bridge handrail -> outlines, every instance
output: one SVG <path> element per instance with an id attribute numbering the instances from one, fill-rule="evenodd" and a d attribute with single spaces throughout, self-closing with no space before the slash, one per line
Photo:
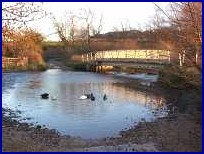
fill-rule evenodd
<path id="1" fill-rule="evenodd" d="M 90 53 L 84 54 L 82 56 L 82 61 L 86 62 L 99 61 L 101 60 L 106 61 L 110 60 L 115 61 L 125 61 L 132 60 L 137 61 L 144 60 L 149 61 L 147 60 L 160 61 L 164 61 L 170 63 L 170 51 L 168 50 L 109 50 L 105 51 L 98 51 L 94 53 Z"/>

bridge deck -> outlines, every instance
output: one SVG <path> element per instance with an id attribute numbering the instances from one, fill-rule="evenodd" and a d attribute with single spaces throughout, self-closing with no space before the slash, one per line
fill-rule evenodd
<path id="1" fill-rule="evenodd" d="M 107 58 L 99 59 L 97 58 L 93 61 L 98 62 L 105 63 L 103 62 L 116 63 L 120 62 L 123 63 L 135 63 L 139 64 L 140 63 L 145 64 L 143 63 L 148 64 L 169 64 L 169 61 L 165 59 L 147 59 L 133 58 L 135 59 L 131 58 L 111 58 L 113 59 L 109 58 Z"/>

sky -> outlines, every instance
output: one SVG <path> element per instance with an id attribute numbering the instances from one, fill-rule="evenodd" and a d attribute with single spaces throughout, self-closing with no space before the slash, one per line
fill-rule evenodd
<path id="1" fill-rule="evenodd" d="M 58 20 L 63 20 L 64 17 L 65 19 L 65 13 L 69 11 L 76 12 L 80 9 L 83 8 L 88 8 L 92 10 L 94 12 L 96 16 L 96 20 L 100 20 L 101 13 L 103 16 L 103 26 L 102 33 L 113 31 L 115 27 L 116 28 L 120 29 L 121 27 L 121 22 L 123 23 L 127 23 L 127 21 L 132 28 L 139 29 L 143 29 L 147 26 L 146 25 L 150 24 L 152 19 L 151 19 L 155 14 L 155 10 L 156 6 L 151 2 L 47 2 L 43 4 L 44 9 L 49 13 L 50 11 L 57 19 Z M 58 36 L 52 33 L 56 33 L 52 21 L 49 17 L 46 17 L 46 18 L 35 21 L 31 23 L 30 24 L 31 27 L 42 33 L 46 38 L 47 36 L 47 40 L 58 40 Z M 166 9 L 168 4 L 167 2 L 162 2 L 158 3 L 161 8 Z"/>

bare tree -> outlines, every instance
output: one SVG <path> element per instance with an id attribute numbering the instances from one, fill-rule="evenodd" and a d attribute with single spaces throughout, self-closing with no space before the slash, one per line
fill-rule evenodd
<path id="1" fill-rule="evenodd" d="M 52 15 L 52 19 L 54 24 L 54 26 L 58 34 L 60 39 L 69 47 L 71 48 L 74 47 L 75 43 L 75 39 L 76 40 L 78 35 L 77 34 L 78 31 L 77 26 L 77 19 L 76 15 L 71 12 L 67 12 L 66 14 L 66 18 L 65 19 L 67 20 L 59 21 L 53 16 L 55 15 Z"/>
<path id="2" fill-rule="evenodd" d="M 166 11 L 161 8 L 157 3 L 156 5 L 158 9 L 170 20 L 170 27 L 173 31 L 168 31 L 168 34 L 172 37 L 170 38 L 173 44 L 173 49 L 175 56 L 177 52 L 178 61 L 176 66 L 172 62 L 172 67 L 167 68 L 161 72 L 160 81 L 164 83 L 169 86 L 180 88 L 185 88 L 189 86 L 200 90 L 202 83 L 202 25 L 202 2 L 171 2 L 170 5 L 170 11 Z"/>
<path id="3" fill-rule="evenodd" d="M 26 25 L 27 23 L 41 18 L 45 16 L 45 11 L 43 11 L 42 4 L 43 3 L 38 3 L 30 2 L 32 3 L 24 2 L 3 2 L 2 5 L 2 44 L 8 48 L 7 44 L 16 44 L 16 47 L 19 40 L 17 34 L 19 35 L 21 30 L 25 31 L 25 29 L 29 29 Z M 16 51 L 12 50 L 14 51 L 12 52 L 18 52 Z M 5 52 L 6 52 L 6 50 L 2 51 Z"/>
<path id="4" fill-rule="evenodd" d="M 103 16 L 101 13 L 101 16 L 100 16 L 98 24 L 95 26 L 93 26 L 92 31 L 92 35 L 95 36 L 99 35 L 101 33 L 103 26 Z"/>
<path id="5" fill-rule="evenodd" d="M 70 51 L 72 51 L 75 47 L 76 44 L 78 48 L 80 45 L 80 50 L 83 50 L 87 52 L 91 50 L 90 48 L 90 44 L 91 36 L 97 35 L 101 32 L 102 28 L 102 22 L 103 18 L 102 14 L 101 17 L 96 27 L 95 25 L 96 21 L 94 12 L 92 10 L 88 9 L 80 9 L 79 11 L 75 12 L 66 12 L 66 20 L 62 19 L 64 20 L 60 22 L 54 17 L 52 17 L 55 27 L 60 38 L 65 44 L 67 46 L 68 46 Z"/>
<path id="6" fill-rule="evenodd" d="M 185 3 L 175 3 L 171 5 L 173 12 L 175 18 L 172 19 L 172 21 L 178 28 L 180 32 L 179 35 L 179 43 L 183 50 L 181 51 L 185 51 L 185 56 L 190 63 L 201 71 L 202 71 L 201 66 L 201 61 L 199 64 L 198 59 L 202 59 L 202 3 L 196 2 L 187 2 Z"/>
<path id="7" fill-rule="evenodd" d="M 184 60 L 185 61 L 184 59 L 186 59 L 188 65 L 191 66 L 195 66 L 201 73 L 201 61 L 199 64 L 199 59 L 202 59 L 201 47 L 202 45 L 202 3 L 200 2 L 172 2 L 174 3 L 170 3 L 171 10 L 170 12 L 166 11 L 161 8 L 160 8 L 158 4 L 155 4 L 160 11 L 171 21 L 171 26 L 177 29 L 177 39 L 175 39 L 175 50 L 178 51 L 179 55 L 183 55 L 183 58 L 179 58 Z"/>
<path id="8" fill-rule="evenodd" d="M 124 32 L 128 31 L 132 29 L 128 19 L 126 19 L 126 20 L 121 22 L 121 28 L 122 32 Z"/>
<path id="9" fill-rule="evenodd" d="M 8 26 L 12 26 L 12 28 L 18 28 L 18 29 L 27 23 L 31 21 L 32 21 L 43 18 L 45 16 L 45 12 L 42 7 L 42 3 L 26 2 L 3 2 L 2 5 L 2 24 L 3 26 L 7 25 Z"/>
<path id="10" fill-rule="evenodd" d="M 42 3 L 26 2 L 5 2 L 3 3 L 2 4 L 2 46 L 3 54 L 1 55 L 8 57 L 26 57 L 28 58 L 29 66 L 30 66 L 35 69 L 39 69 L 37 67 L 41 65 L 44 65 L 44 61 L 41 54 L 42 50 L 42 46 L 43 36 L 39 33 L 30 29 L 28 26 L 28 23 L 35 20 L 43 18 L 46 14 L 44 10 L 43 11 Z"/>
<path id="11" fill-rule="evenodd" d="M 78 18 L 81 19 L 84 24 L 82 30 L 83 28 L 83 34 L 85 34 L 84 37 L 85 42 L 86 40 L 87 49 L 90 50 L 90 42 L 91 30 L 93 29 L 94 13 L 90 8 L 86 9 L 80 9 Z"/>

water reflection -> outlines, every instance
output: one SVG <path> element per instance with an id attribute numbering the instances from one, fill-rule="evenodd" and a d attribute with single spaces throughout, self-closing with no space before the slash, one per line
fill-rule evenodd
<path id="1" fill-rule="evenodd" d="M 42 73 L 24 73 L 18 74 L 14 73 L 8 74 L 3 74 L 2 83 L 3 81 L 2 92 L 3 107 L 7 106 L 12 109 L 17 109 L 22 111 L 23 118 L 30 117 L 30 122 L 38 122 L 52 128 L 57 129 L 62 133 L 85 138 L 97 138 L 117 135 L 122 129 L 131 127 L 135 123 L 142 121 L 140 120 L 151 121 L 158 117 L 167 116 L 167 109 L 165 105 L 165 100 L 161 97 L 150 95 L 144 92 L 136 91 L 125 87 L 117 86 L 112 83 L 121 82 L 121 80 L 108 76 L 97 74 L 81 72 L 65 72 L 58 70 L 49 70 Z M 95 97 L 95 101 L 88 100 L 79 100 L 79 98 L 83 93 L 93 93 Z M 44 92 L 48 92 L 51 96 L 55 96 L 57 100 L 42 100 L 39 95 Z M 107 100 L 102 100 L 105 93 L 107 96 Z M 9 77 L 12 80 L 8 80 Z"/>

